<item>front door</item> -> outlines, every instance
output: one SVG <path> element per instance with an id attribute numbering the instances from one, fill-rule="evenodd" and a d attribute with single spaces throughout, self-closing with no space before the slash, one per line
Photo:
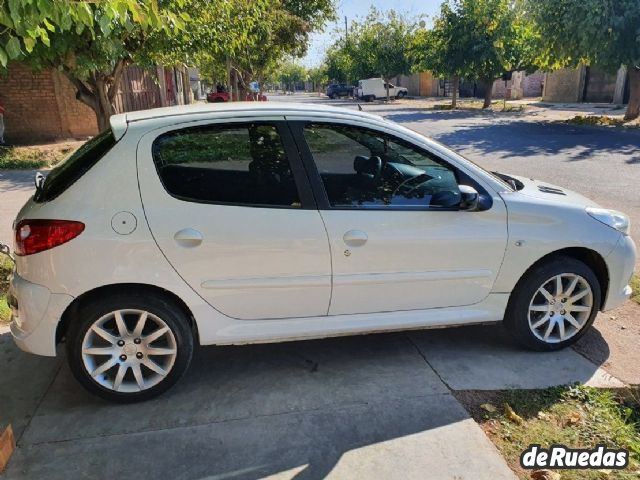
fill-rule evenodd
<path id="1" fill-rule="evenodd" d="M 239 319 L 259 319 L 327 315 L 331 286 L 329 246 L 322 219 L 308 190 L 308 182 L 289 132 L 280 117 L 269 121 L 249 121 L 166 128 L 147 134 L 138 144 L 138 164 L 141 194 L 147 220 L 155 240 L 168 260 L 182 277 L 203 299 L 224 314 Z"/>
<path id="2" fill-rule="evenodd" d="M 507 221 L 505 207 L 498 194 L 485 199 L 493 204 L 482 211 L 459 211 L 460 183 L 474 183 L 468 176 L 430 152 L 376 130 L 335 123 L 312 123 L 294 122 L 292 128 L 307 158 L 312 158 L 317 170 L 315 182 L 323 186 L 321 212 L 328 234 L 332 252 L 333 286 L 330 315 L 426 309 L 474 304 L 483 300 L 490 292 L 502 261 L 507 241 Z"/>

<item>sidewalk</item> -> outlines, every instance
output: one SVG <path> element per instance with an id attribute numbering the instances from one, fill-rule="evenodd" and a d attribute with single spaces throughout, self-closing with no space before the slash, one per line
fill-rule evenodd
<path id="1" fill-rule="evenodd" d="M 19 444 L 5 478 L 75 478 L 99 472 L 101 476 L 131 476 L 138 478 L 259 478 L 420 478 L 509 479 L 516 478 L 491 442 L 452 394 L 455 390 L 537 388 L 578 381 L 595 386 L 614 387 L 621 383 L 571 349 L 549 354 L 524 351 L 513 344 L 500 325 L 361 336 L 279 344 L 199 348 L 187 377 L 159 399 L 132 405 L 112 405 L 87 394 L 73 379 L 63 359 L 38 358 L 18 351 L 7 334 L 0 335 L 0 365 L 11 367 L 11 374 L 0 376 L 0 424 L 13 421 Z"/>

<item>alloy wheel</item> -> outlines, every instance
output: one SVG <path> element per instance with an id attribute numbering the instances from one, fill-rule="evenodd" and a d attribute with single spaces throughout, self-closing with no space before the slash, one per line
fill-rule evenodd
<path id="1" fill-rule="evenodd" d="M 85 370 L 99 385 L 112 391 L 125 393 L 138 392 L 149 389 L 164 380 L 173 368 L 177 355 L 177 343 L 173 332 L 161 318 L 146 311 L 134 309 L 124 309 L 111 312 L 95 321 L 86 332 L 82 344 L 82 359 Z"/>
<path id="2" fill-rule="evenodd" d="M 528 315 L 529 328 L 538 339 L 548 343 L 557 343 L 565 341 L 576 335 L 587 324 L 593 309 L 593 292 L 591 286 L 582 276 L 571 273 L 562 273 L 550 278 L 541 285 L 535 293 L 529 304 Z"/>

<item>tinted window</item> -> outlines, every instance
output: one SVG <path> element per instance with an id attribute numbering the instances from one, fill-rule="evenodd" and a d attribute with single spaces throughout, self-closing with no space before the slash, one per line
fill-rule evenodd
<path id="1" fill-rule="evenodd" d="M 275 125 L 259 123 L 237 125 L 190 128 L 162 135 L 154 143 L 153 157 L 163 185 L 170 194 L 181 199 L 198 202 L 256 206 L 301 207 L 300 202 L 290 165 L 282 141 Z"/>
<path id="2" fill-rule="evenodd" d="M 34 198 L 35 202 L 46 202 L 55 198 L 61 194 L 80 178 L 102 158 L 115 145 L 116 141 L 111 130 L 106 130 L 93 138 L 83 145 L 66 160 L 52 170 L 47 176 L 43 188 L 37 192 Z"/>
<path id="3" fill-rule="evenodd" d="M 304 134 L 323 182 L 331 206 L 354 208 L 457 208 L 461 198 L 455 169 L 430 153 L 409 144 L 374 131 L 343 125 L 311 124 L 305 127 Z"/>

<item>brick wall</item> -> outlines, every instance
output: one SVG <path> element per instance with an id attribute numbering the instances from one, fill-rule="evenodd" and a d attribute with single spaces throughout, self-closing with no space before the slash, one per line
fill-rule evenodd
<path id="1" fill-rule="evenodd" d="M 90 108 L 75 99 L 75 91 L 67 79 L 57 71 L 50 70 L 34 73 L 27 67 L 20 64 L 10 64 L 8 74 L 0 76 L 0 102 L 5 108 L 5 137 L 8 142 L 23 143 L 31 143 L 43 141 L 49 141 L 60 138 L 83 137 L 93 135 L 98 131 L 95 116 Z"/>
<path id="2" fill-rule="evenodd" d="M 535 73 L 526 75 L 524 78 L 522 83 L 523 97 L 542 97 L 542 92 L 545 74 L 541 72 L 535 72 Z"/>

